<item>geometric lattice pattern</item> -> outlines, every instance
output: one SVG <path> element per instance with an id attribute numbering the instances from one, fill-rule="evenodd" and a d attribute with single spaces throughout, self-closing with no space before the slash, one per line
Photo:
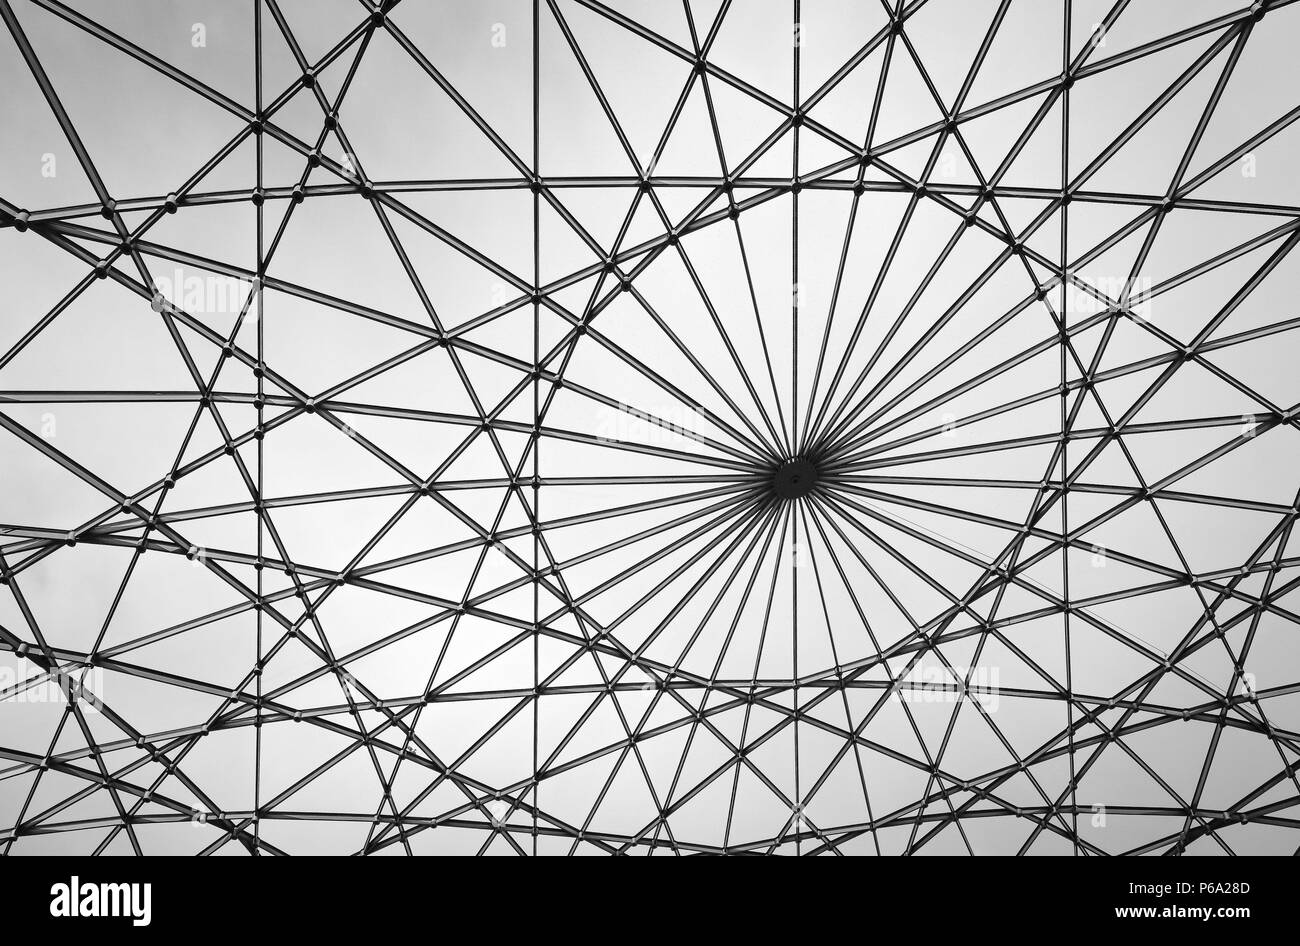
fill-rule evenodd
<path id="1" fill-rule="evenodd" d="M 174 1 L 0 0 L 0 276 L 0 851 L 7 853 L 975 854 L 1294 853 L 1300 844 L 1300 371 L 1300 98 L 1295 70 L 1300 7 L 1285 0 L 804 0 Z"/>

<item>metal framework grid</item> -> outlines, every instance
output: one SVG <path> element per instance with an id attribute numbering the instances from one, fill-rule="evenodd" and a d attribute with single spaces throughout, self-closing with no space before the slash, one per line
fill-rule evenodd
<path id="1" fill-rule="evenodd" d="M 69 525 L 14 517 L 0 529 L 0 647 L 19 675 L 0 691 L 0 851 L 116 853 L 801 853 L 1235 853 L 1296 848 L 1298 791 L 1296 480 L 1285 473 L 1300 414 L 1262 364 L 1295 344 L 1294 292 L 1252 309 L 1261 289 L 1295 277 L 1300 208 L 1261 183 L 1252 200 L 1215 198 L 1212 187 L 1255 156 L 1294 168 L 1295 83 L 1275 118 L 1207 154 L 1204 145 L 1267 30 L 1300 38 L 1289 0 L 1248 4 L 1119 44 L 1139 2 L 1057 3 L 1058 34 L 1014 36 L 1022 0 L 990 0 L 955 81 L 940 80 L 919 34 L 935 30 L 942 0 L 880 0 L 849 55 L 819 80 L 806 76 L 812 0 L 783 0 L 789 93 L 752 83 L 714 50 L 755 11 L 738 2 L 664 4 L 651 18 L 636 2 L 530 0 L 509 27 L 529 53 L 531 146 L 509 142 L 402 16 L 414 3 L 350 2 L 351 26 L 317 56 L 301 38 L 303 11 L 287 0 L 248 0 L 253 100 L 239 101 L 96 19 L 96 5 L 0 0 L 14 49 L 93 191 L 92 202 L 32 209 L 0 192 L 0 240 L 70 257 L 81 274 L 40 312 L 6 301 L 0 373 L 0 459 L 43 463 L 96 494 L 98 513 Z M 184 179 L 131 197 L 110 189 L 62 96 L 66 53 L 46 54 L 31 35 L 37 22 L 98 45 L 230 117 L 239 130 Z M 349 102 L 369 57 L 402 59 L 508 169 L 499 177 L 372 180 L 366 141 L 349 137 Z M 5 380 L 98 287 L 108 287 L 162 331 L 190 386 L 39 389 Z M 386 254 L 420 305 L 414 318 L 277 273 L 277 254 L 313 206 L 345 201 L 377 224 L 369 249 Z M 129 485 L 40 432 L 30 412 L 165 406 L 187 418 L 166 464 Z M 296 303 L 402 339 L 400 348 L 319 386 L 277 361 L 274 320 Z M 547 173 L 545 88 L 561 57 L 626 158 L 626 174 Z M 630 81 L 665 88 L 673 103 L 649 149 L 637 145 L 595 46 L 606 36 L 637 45 L 665 68 Z M 527 252 L 507 260 L 456 234 L 423 197 L 524 200 Z M 297 492 L 266 480 L 306 424 L 333 437 L 318 467 L 365 455 L 364 485 Z M 1097 184 L 1168 112 L 1199 96 L 1158 189 Z M 1150 61 L 1168 71 L 1133 82 L 1129 115 L 1077 161 L 1072 99 Z M 254 263 L 244 266 L 165 237 L 168 220 L 233 208 L 255 220 Z M 446 316 L 417 235 L 504 287 L 500 298 L 463 318 Z M 74 636 L 39 598 L 81 593 L 58 579 L 96 549 L 116 570 L 93 627 Z M 171 265 L 247 282 L 236 312 L 222 324 L 159 290 L 158 273 Z M 972 98 L 983 69 L 1032 45 L 1056 50 L 1056 73 L 994 98 Z M 134 591 L 161 602 L 170 583 L 203 580 L 230 600 L 218 607 L 199 595 L 176 620 L 122 605 Z M 888 139 L 878 129 L 905 72 L 930 108 Z M 442 398 L 365 386 L 414 365 L 457 391 Z M 667 174 L 680 122 L 706 120 L 691 147 L 716 173 Z M 1020 184 L 1016 163 L 1045 140 L 1056 150 L 1056 181 Z M 854 135 L 826 116 L 836 92 L 869 82 Z M 744 103 L 769 119 L 750 147 L 736 148 L 724 112 Z M 761 244 L 785 246 L 784 309 L 765 294 Z M 186 485 L 220 468 L 243 496 L 187 502 Z M 366 532 L 330 533 L 329 515 L 371 503 L 385 511 Z M 1152 258 L 1179 229 L 1194 234 L 1180 264 L 1144 282 Z M 557 274 L 544 258 L 559 229 L 586 261 Z M 1223 521 L 1245 549 L 1184 551 Z M 253 176 L 234 188 L 208 182 L 251 147 Z M 425 466 L 405 450 L 429 429 L 449 437 Z M 289 535 L 303 512 L 324 522 L 324 544 Z M 990 151 L 986 122 L 1011 115 L 1016 129 Z M 720 244 L 739 259 L 739 282 L 718 278 Z M 944 266 L 974 244 L 983 255 L 968 275 Z M 423 514 L 419 534 L 396 553 L 385 543 Z M 1083 276 L 1091 263 L 1121 276 L 1118 290 Z M 1268 466 L 1290 483 L 1282 492 L 1248 472 Z M 23 697 L 53 683 L 65 698 L 40 705 Z M 1004 307 L 986 301 L 1000 279 L 1014 286 Z M 879 254 L 863 256 L 864 225 L 880 235 Z M 1201 412 L 1189 380 L 1224 406 Z M 1156 317 L 1162 298 L 1178 298 L 1176 321 Z M 272 42 L 288 84 L 269 81 Z M 202 525 L 235 523 L 212 542 Z"/>

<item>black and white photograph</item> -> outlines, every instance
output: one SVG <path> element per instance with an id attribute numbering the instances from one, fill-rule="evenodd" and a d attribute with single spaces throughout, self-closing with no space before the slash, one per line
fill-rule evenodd
<path id="1" fill-rule="evenodd" d="M 170 898 L 91 857 L 171 858 L 150 877 L 200 870 L 194 858 L 302 856 L 348 857 L 589 856 L 1057 857 L 1075 886 L 1116 857 L 1094 911 L 1119 925 L 1162 916 L 1242 931 L 1252 885 L 1213 857 L 1241 857 L 1282 881 L 1264 858 L 1300 852 L 1300 3 L 1269 0 L 0 0 L 0 853 L 13 876 L 44 870 L 31 916 L 143 928 Z M 272 868 L 202 867 L 204 883 L 276 883 Z M 351 885 L 391 874 L 341 865 Z M 935 878 L 896 861 L 905 886 Z"/>

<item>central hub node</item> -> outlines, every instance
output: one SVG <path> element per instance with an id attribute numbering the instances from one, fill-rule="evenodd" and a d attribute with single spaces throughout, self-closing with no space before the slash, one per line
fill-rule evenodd
<path id="1" fill-rule="evenodd" d="M 786 499 L 796 499 L 807 495 L 813 489 L 818 477 L 818 470 L 814 463 L 804 458 L 793 458 L 776 467 L 773 477 L 773 487 L 777 495 Z"/>

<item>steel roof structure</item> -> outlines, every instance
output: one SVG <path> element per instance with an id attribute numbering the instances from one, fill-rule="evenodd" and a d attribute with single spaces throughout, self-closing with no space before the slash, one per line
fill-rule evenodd
<path id="1" fill-rule="evenodd" d="M 0 323 L 0 851 L 153 854 L 990 854 L 1295 853 L 1300 847 L 1300 535 L 1300 391 L 1298 7 L 1289 1 L 789 0 L 492 0 L 483 4 L 280 0 L 151 4 L 0 0 L 4 143 L 0 148 L 0 268 L 8 286 Z"/>

